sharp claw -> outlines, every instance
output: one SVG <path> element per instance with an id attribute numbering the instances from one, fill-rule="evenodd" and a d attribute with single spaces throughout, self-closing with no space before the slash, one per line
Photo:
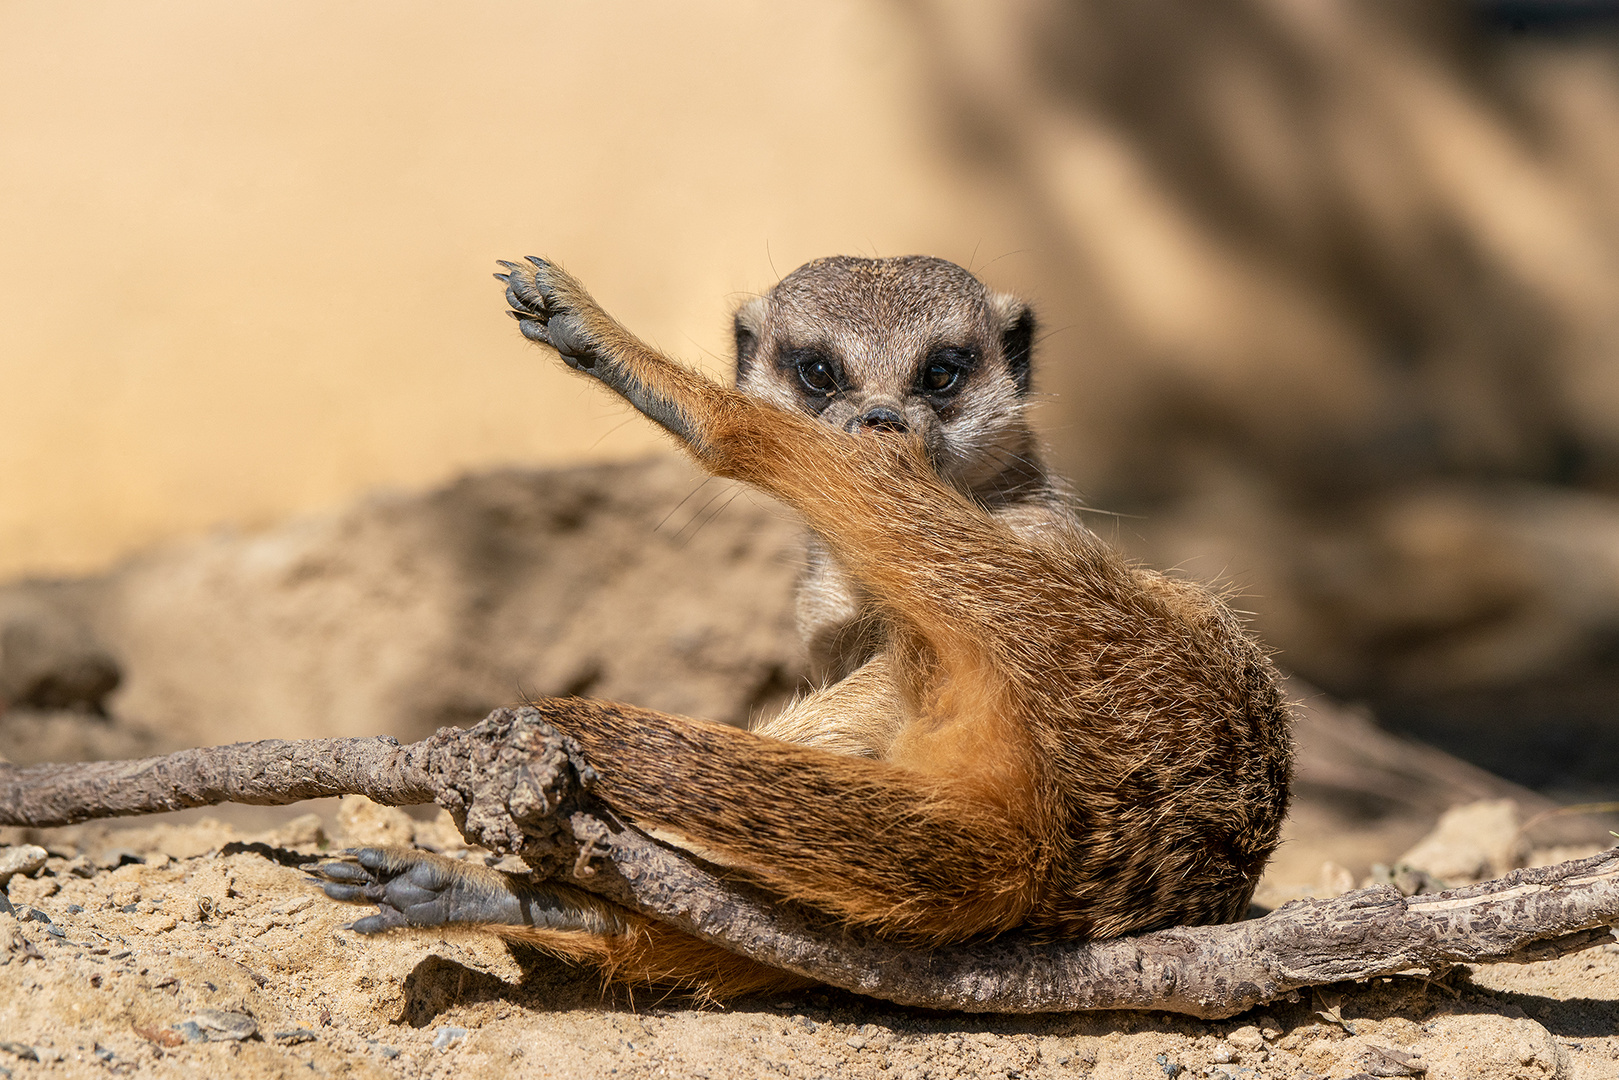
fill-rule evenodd
<path id="1" fill-rule="evenodd" d="M 517 310 L 509 310 L 505 313 L 519 321 L 528 320 L 538 321 L 538 316 L 530 312 Z"/>
<path id="2" fill-rule="evenodd" d="M 547 268 L 550 264 L 545 260 L 539 257 L 530 255 L 525 257 L 527 261 L 531 263 L 538 268 Z"/>
<path id="3" fill-rule="evenodd" d="M 515 271 L 521 269 L 521 268 L 518 264 L 504 260 L 496 260 L 497 264 L 507 268 L 508 270 Z"/>
<path id="4" fill-rule="evenodd" d="M 357 863 L 368 870 L 375 871 L 387 869 L 392 857 L 390 851 L 386 849 L 371 847 L 356 849 L 350 849 Z"/>
<path id="5" fill-rule="evenodd" d="M 364 888 L 360 886 L 327 882 L 322 885 L 322 890 L 328 898 L 341 902 L 355 902 L 368 900 Z"/>
<path id="6" fill-rule="evenodd" d="M 506 284 L 510 285 L 510 275 L 502 273 L 495 273 L 491 275 L 496 279 Z"/>

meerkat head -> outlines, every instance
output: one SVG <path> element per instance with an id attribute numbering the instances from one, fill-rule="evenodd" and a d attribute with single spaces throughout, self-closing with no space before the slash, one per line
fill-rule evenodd
<path id="1" fill-rule="evenodd" d="M 965 492 L 984 498 L 1011 496 L 1014 490 L 1042 482 L 1026 417 L 1034 317 L 1029 307 L 1015 298 L 990 291 L 964 268 L 938 258 L 912 256 L 887 259 L 836 257 L 816 260 L 789 274 L 769 293 L 744 303 L 735 316 L 737 388 L 785 409 L 807 412 L 849 432 L 880 431 L 917 432 L 941 476 Z"/>

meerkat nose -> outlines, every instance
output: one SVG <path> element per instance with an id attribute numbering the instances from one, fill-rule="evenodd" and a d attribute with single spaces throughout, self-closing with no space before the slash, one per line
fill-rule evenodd
<path id="1" fill-rule="evenodd" d="M 898 411 L 886 406 L 876 406 L 850 419 L 845 426 L 847 431 L 853 433 L 861 430 L 903 433 L 909 429 L 905 419 Z"/>

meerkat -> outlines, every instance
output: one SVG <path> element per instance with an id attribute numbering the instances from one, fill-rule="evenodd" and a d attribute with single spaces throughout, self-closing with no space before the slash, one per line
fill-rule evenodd
<path id="1" fill-rule="evenodd" d="M 772 895 L 880 937 L 924 949 L 1015 931 L 1035 939 L 1091 939 L 1241 918 L 1280 833 L 1290 783 L 1290 723 L 1272 663 L 1230 610 L 1205 588 L 1128 563 L 1086 529 L 1042 465 L 1027 416 L 1034 319 L 1027 304 L 990 290 L 966 270 L 938 258 L 824 259 L 805 265 L 735 314 L 736 386 L 726 388 L 654 351 L 614 320 L 558 265 L 533 257 L 499 275 L 523 335 L 555 350 L 570 368 L 598 379 L 671 434 L 709 473 L 751 484 L 798 510 L 813 536 L 797 612 L 821 686 L 750 731 L 608 703 L 566 698 L 535 703 L 548 722 L 577 741 L 599 775 L 595 792 L 625 819 L 729 867 Z M 563 884 L 528 880 L 418 851 L 372 848 L 319 871 L 330 897 L 379 905 L 356 931 L 465 922 L 600 968 L 616 981 L 687 988 L 717 999 L 805 983 Z"/>
<path id="2" fill-rule="evenodd" d="M 934 258 L 907 257 L 887 260 L 836 258 L 818 260 L 787 276 L 770 294 L 743 304 L 734 317 L 736 388 L 784 410 L 807 413 L 845 431 L 876 430 L 916 433 L 938 476 L 1012 527 L 1066 514 L 1070 501 L 1045 470 L 1027 414 L 1035 320 L 1030 307 L 1010 295 L 991 293 L 960 267 Z M 806 540 L 806 569 L 796 592 L 797 625 L 808 651 L 812 679 L 822 685 L 842 680 L 881 650 L 881 614 L 837 563 L 822 540 L 811 531 Z M 877 296 L 844 295 L 853 281 L 880 271 L 895 278 L 882 307 L 862 307 Z M 826 320 L 827 310 L 842 310 L 844 319 Z"/>

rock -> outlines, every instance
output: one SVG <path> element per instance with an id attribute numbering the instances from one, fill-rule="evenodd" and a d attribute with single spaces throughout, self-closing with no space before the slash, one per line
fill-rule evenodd
<path id="1" fill-rule="evenodd" d="M 249 1038 L 257 1032 L 257 1022 L 251 1017 L 241 1013 L 213 1009 L 202 1009 L 191 1017 L 172 1026 L 189 1042 L 238 1041 Z"/>
<path id="2" fill-rule="evenodd" d="M 1528 855 L 1527 843 L 1521 835 L 1521 821 L 1517 804 L 1509 799 L 1478 801 L 1448 810 L 1429 834 L 1401 858 L 1399 862 L 1428 873 L 1452 885 L 1473 882 L 1496 876 L 1523 865 Z"/>
<path id="3" fill-rule="evenodd" d="M 1426 1065 L 1420 1053 L 1410 1052 L 1392 1047 L 1369 1045 L 1363 1050 L 1359 1061 L 1365 1072 L 1374 1077 L 1411 1077 L 1423 1075 L 1426 1071 Z"/>
<path id="4" fill-rule="evenodd" d="M 12 1041 L 0 1041 L 0 1050 L 3 1050 L 22 1060 L 39 1062 L 40 1058 L 35 1048 L 32 1046 Z"/>
<path id="5" fill-rule="evenodd" d="M 1545 1027 L 1531 1019 L 1484 1014 L 1442 1016 L 1431 1024 L 1435 1038 L 1421 1047 L 1422 1061 L 1427 1065 L 1426 1080 L 1564 1080 L 1569 1074 L 1568 1054 Z"/>
<path id="6" fill-rule="evenodd" d="M 0 849 L 0 890 L 4 890 L 13 876 L 20 874 L 31 876 L 43 867 L 48 856 L 47 850 L 36 845 L 18 845 Z"/>

